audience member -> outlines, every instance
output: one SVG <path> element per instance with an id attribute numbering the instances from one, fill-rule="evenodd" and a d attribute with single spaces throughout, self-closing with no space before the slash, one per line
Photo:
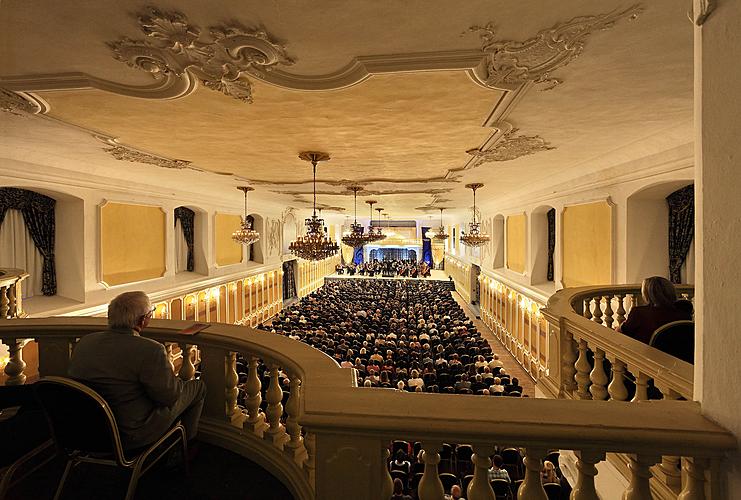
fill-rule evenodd
<path id="1" fill-rule="evenodd" d="M 393 482 L 393 492 L 391 500 L 412 500 L 411 496 L 404 494 L 404 486 L 402 481 L 398 477 Z"/>
<path id="2" fill-rule="evenodd" d="M 648 304 L 639 306 L 635 304 L 631 309 L 626 320 L 618 327 L 619 331 L 635 339 L 648 344 L 654 331 L 665 324 L 675 321 L 692 319 L 692 313 L 688 309 L 686 304 L 682 302 L 678 305 L 676 291 L 673 284 L 668 280 L 662 277 L 655 276 L 644 279 L 641 289 L 643 299 Z"/>
<path id="3" fill-rule="evenodd" d="M 547 460 L 543 462 L 543 467 L 541 471 L 541 479 L 542 483 L 560 483 L 560 479 L 558 477 L 556 473 L 554 464 Z"/>
<path id="4" fill-rule="evenodd" d="M 499 455 L 495 455 L 492 459 L 492 466 L 488 472 L 488 477 L 489 481 L 496 479 L 506 479 L 508 482 L 511 481 L 508 471 L 502 468 L 503 464 L 503 458 Z"/>

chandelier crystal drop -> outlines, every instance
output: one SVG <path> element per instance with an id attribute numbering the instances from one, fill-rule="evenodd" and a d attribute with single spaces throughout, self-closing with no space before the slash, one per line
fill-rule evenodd
<path id="1" fill-rule="evenodd" d="M 290 243 L 289 248 L 291 253 L 302 259 L 312 261 L 320 261 L 337 254 L 339 247 L 335 242 L 325 235 L 324 220 L 316 215 L 316 169 L 318 161 L 327 161 L 331 158 L 327 153 L 308 151 L 299 154 L 299 158 L 312 164 L 313 170 L 313 215 L 305 220 L 306 232 L 305 236 L 300 236 L 294 241 Z"/>
<path id="2" fill-rule="evenodd" d="M 361 186 L 350 186 L 348 190 L 354 192 L 355 208 L 355 217 L 354 221 L 350 226 L 351 229 L 349 234 L 342 236 L 342 242 L 346 245 L 355 248 L 361 247 L 371 241 L 368 236 L 364 234 L 363 226 L 357 223 L 357 193 L 363 189 Z"/>
<path id="3" fill-rule="evenodd" d="M 476 190 L 484 186 L 482 183 L 473 183 L 465 185 L 465 187 L 473 190 L 473 221 L 469 225 L 469 229 L 468 233 L 461 233 L 460 239 L 463 244 L 470 247 L 479 247 L 489 242 L 490 240 L 490 236 L 480 232 L 480 223 L 476 223 Z"/>
<path id="4" fill-rule="evenodd" d="M 254 190 L 254 188 L 247 186 L 240 186 L 236 188 L 244 193 L 244 215 L 241 219 L 240 228 L 232 233 L 232 240 L 236 243 L 245 245 L 249 245 L 257 242 L 260 238 L 260 234 L 252 228 L 252 224 L 248 221 L 247 206 L 247 193 Z"/>
<path id="5" fill-rule="evenodd" d="M 444 208 L 439 208 L 440 212 L 440 226 L 437 231 L 434 232 L 434 235 L 430 236 L 434 239 L 438 241 L 446 241 L 449 236 L 445 231 L 443 224 L 443 220 L 442 215 Z"/>

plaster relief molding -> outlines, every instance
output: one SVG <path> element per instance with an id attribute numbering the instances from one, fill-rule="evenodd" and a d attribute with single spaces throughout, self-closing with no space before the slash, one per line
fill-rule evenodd
<path id="1" fill-rule="evenodd" d="M 38 103 L 30 101 L 20 94 L 0 87 L 0 110 L 12 114 L 19 116 L 22 116 L 26 114 L 36 114 L 42 111 L 42 107 Z"/>
<path id="2" fill-rule="evenodd" d="M 625 18 L 634 19 L 644 10 L 636 4 L 624 10 L 615 10 L 609 13 L 593 16 L 580 16 L 540 32 L 534 37 L 523 42 L 497 40 L 496 32 L 492 22 L 482 26 L 472 26 L 468 31 L 480 33 L 482 48 L 486 55 L 483 81 L 486 86 L 503 90 L 515 90 L 520 86 L 529 82 L 541 85 L 540 90 L 549 90 L 561 84 L 562 80 L 550 76 L 552 72 L 568 64 L 582 53 L 587 39 L 593 32 L 612 28 L 616 22 Z"/>
<path id="3" fill-rule="evenodd" d="M 280 219 L 268 218 L 266 223 L 268 231 L 267 232 L 267 240 L 268 254 L 279 254 L 279 250 L 281 246 L 282 224 Z"/>
<path id="4" fill-rule="evenodd" d="M 188 169 L 202 172 L 204 171 L 192 166 L 190 161 L 178 159 L 172 159 L 148 153 L 117 143 L 115 139 L 96 134 L 93 134 L 95 138 L 108 145 L 102 149 L 107 153 L 117 160 L 148 164 L 160 167 L 174 169 Z"/>
<path id="5" fill-rule="evenodd" d="M 473 157 L 473 163 L 469 168 L 474 168 L 488 162 L 495 162 L 510 161 L 520 157 L 543 151 L 556 149 L 538 135 L 533 136 L 517 135 L 518 129 L 512 128 L 500 136 L 493 145 L 486 149 L 478 148 L 471 149 L 466 152 Z"/>
<path id="6" fill-rule="evenodd" d="M 287 56 L 284 47 L 272 41 L 264 30 L 248 30 L 238 26 L 211 27 L 207 36 L 202 38 L 201 29 L 189 23 L 183 14 L 176 12 L 162 12 L 154 8 L 150 8 L 138 18 L 141 30 L 148 37 L 142 41 L 125 38 L 107 43 L 113 52 L 114 58 L 134 68 L 148 72 L 157 80 L 173 74 L 179 78 L 192 77 L 207 87 L 243 102 L 253 102 L 252 87 L 247 75 L 263 78 L 265 73 L 279 65 L 288 66 L 295 62 Z"/>

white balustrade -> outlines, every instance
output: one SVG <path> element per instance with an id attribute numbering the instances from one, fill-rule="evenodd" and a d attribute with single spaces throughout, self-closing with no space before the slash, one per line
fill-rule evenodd
<path id="1" fill-rule="evenodd" d="M 21 269 L 0 269 L 0 320 L 17 318 L 26 316 L 22 306 L 22 299 L 23 295 L 22 288 L 24 280 L 30 275 Z"/>

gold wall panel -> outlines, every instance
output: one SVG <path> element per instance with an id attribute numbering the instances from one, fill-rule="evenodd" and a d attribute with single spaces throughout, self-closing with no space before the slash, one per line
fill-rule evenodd
<path id="1" fill-rule="evenodd" d="M 239 215 L 222 214 L 216 213 L 214 223 L 214 241 L 216 260 L 216 264 L 220 266 L 235 264 L 242 262 L 242 245 L 235 243 L 231 237 L 232 233 L 240 227 L 241 220 Z"/>
<path id="2" fill-rule="evenodd" d="M 160 207 L 117 203 L 107 203 L 100 208 L 100 232 L 101 276 L 104 283 L 111 286 L 157 278 L 164 275 L 166 268 L 166 214 Z"/>
<path id="3" fill-rule="evenodd" d="M 507 217 L 507 268 L 519 273 L 525 273 L 527 257 L 526 232 L 527 219 L 525 214 Z"/>
<path id="4" fill-rule="evenodd" d="M 600 284 L 610 284 L 612 280 L 612 256 L 613 242 L 612 219 L 612 208 L 606 201 L 588 204 L 565 207 L 563 213 L 563 282 L 565 287 L 573 287 Z"/>

